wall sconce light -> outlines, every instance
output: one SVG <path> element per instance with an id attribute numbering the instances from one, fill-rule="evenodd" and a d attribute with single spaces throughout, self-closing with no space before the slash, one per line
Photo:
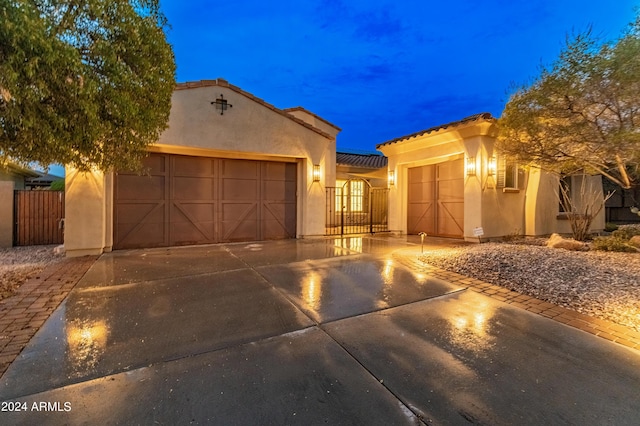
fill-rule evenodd
<path id="1" fill-rule="evenodd" d="M 497 157 L 493 156 L 488 159 L 487 170 L 488 177 L 489 176 L 494 176 L 496 173 L 496 158 Z"/>
<path id="2" fill-rule="evenodd" d="M 391 169 L 388 173 L 388 182 L 390 186 L 394 186 L 395 184 L 395 172 L 392 170 Z"/>
<path id="3" fill-rule="evenodd" d="M 224 113 L 227 109 L 232 107 L 233 105 L 229 104 L 222 94 L 219 95 L 221 96 L 210 104 L 215 105 L 215 107 L 216 111 L 220 111 L 220 115 L 223 115 Z"/>
<path id="4" fill-rule="evenodd" d="M 476 174 L 476 161 L 475 157 L 467 157 L 466 164 L 466 175 L 469 176 L 475 176 Z"/>
<path id="5" fill-rule="evenodd" d="M 313 182 L 320 182 L 321 173 L 320 166 L 321 165 L 313 165 Z"/>

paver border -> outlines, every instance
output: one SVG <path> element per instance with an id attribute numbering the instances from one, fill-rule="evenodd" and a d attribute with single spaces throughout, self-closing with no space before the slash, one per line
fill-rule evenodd
<path id="1" fill-rule="evenodd" d="M 98 256 L 85 256 L 74 258 L 66 258 L 59 262 L 49 265 L 34 277 L 29 279 L 19 287 L 16 293 L 0 302 L 0 378 L 10 365 L 22 351 L 30 340 L 85 274 L 98 258 Z"/>

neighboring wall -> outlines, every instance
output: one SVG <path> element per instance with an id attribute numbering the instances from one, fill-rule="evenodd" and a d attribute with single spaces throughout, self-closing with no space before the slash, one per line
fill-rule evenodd
<path id="1" fill-rule="evenodd" d="M 13 242 L 14 222 L 13 217 L 14 211 L 13 207 L 14 199 L 14 183 L 11 181 L 0 181 L 0 248 L 13 247 Z"/>

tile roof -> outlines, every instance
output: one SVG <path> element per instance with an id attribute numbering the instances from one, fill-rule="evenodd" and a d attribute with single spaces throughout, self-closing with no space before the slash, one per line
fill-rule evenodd
<path id="1" fill-rule="evenodd" d="M 344 165 L 363 168 L 374 169 L 382 168 L 387 166 L 387 157 L 377 154 L 360 154 L 341 152 L 336 152 L 336 165 Z"/>
<path id="2" fill-rule="evenodd" d="M 307 113 L 319 120 L 336 129 L 340 131 L 342 130 L 342 129 L 332 123 L 312 112 L 308 110 L 301 106 L 297 106 L 297 107 L 286 108 L 282 110 L 285 112 L 302 111 Z"/>
<path id="3" fill-rule="evenodd" d="M 185 82 L 176 84 L 175 90 L 185 90 L 204 87 L 210 87 L 215 86 L 227 88 L 250 99 L 279 114 L 329 139 L 333 140 L 335 138 L 323 131 L 299 119 L 255 96 L 250 93 L 243 90 L 237 86 L 230 84 L 227 80 L 220 78 L 213 80 L 205 80 Z"/>
<path id="4" fill-rule="evenodd" d="M 496 120 L 489 112 L 485 112 L 483 113 L 475 114 L 456 121 L 436 126 L 411 134 L 393 139 L 376 145 L 377 148 L 395 143 L 417 137 L 458 126 L 472 122 L 483 121 L 491 121 L 495 122 Z"/>

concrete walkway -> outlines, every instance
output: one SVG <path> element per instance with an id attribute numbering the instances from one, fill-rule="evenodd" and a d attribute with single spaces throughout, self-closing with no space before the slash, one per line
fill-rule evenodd
<path id="1" fill-rule="evenodd" d="M 533 424 L 636 424 L 640 414 L 640 355 L 638 334 L 601 321 L 581 318 L 557 307 L 454 274 L 415 263 L 416 245 L 401 238 L 364 238 L 286 241 L 117 252 L 101 256 L 76 285 L 67 282 L 70 292 L 0 379 L 0 401 L 10 401 L 11 412 L 0 413 L 2 424 L 140 424 Z M 39 305 L 22 297 L 21 314 Z M 76 264 L 78 272 L 94 259 L 83 259 Z M 434 245 L 452 242 L 431 240 Z"/>

